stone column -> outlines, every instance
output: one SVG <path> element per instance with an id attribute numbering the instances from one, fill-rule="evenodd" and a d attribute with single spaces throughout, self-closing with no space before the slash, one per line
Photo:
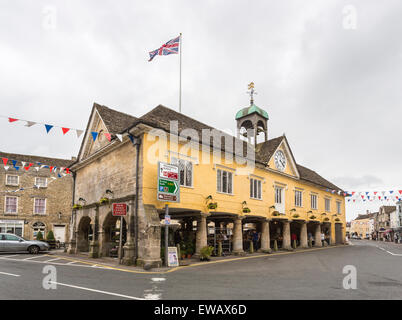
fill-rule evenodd
<path id="1" fill-rule="evenodd" d="M 200 217 L 199 217 L 197 221 L 196 242 L 196 247 L 195 256 L 198 257 L 200 256 L 200 252 L 203 247 L 207 246 L 207 225 L 206 220 L 207 214 L 203 213 L 202 212 Z"/>
<path id="2" fill-rule="evenodd" d="M 283 236 L 282 249 L 288 250 L 292 250 L 291 243 L 290 226 L 290 222 L 288 221 L 283 221 L 283 232 L 282 230 Z"/>
<path id="3" fill-rule="evenodd" d="M 234 255 L 244 255 L 243 244 L 242 224 L 242 219 L 243 218 L 239 217 L 234 220 L 234 224 L 232 241 L 233 249 L 232 251 Z"/>
<path id="4" fill-rule="evenodd" d="M 92 258 L 98 258 L 99 256 L 99 245 L 97 240 L 95 240 L 95 227 L 96 227 L 95 223 L 91 224 L 91 225 L 93 232 L 92 237 L 92 241 L 90 241 L 89 253 L 89 257 Z"/>
<path id="5" fill-rule="evenodd" d="M 262 252 L 266 252 L 271 253 L 272 251 L 270 247 L 270 236 L 269 221 L 268 219 L 261 221 L 261 247 L 258 251 Z"/>
<path id="6" fill-rule="evenodd" d="M 73 214 L 72 232 L 70 242 L 68 248 L 68 254 L 76 254 L 77 252 L 77 237 L 76 226 L 77 214 L 76 210 L 73 210 L 72 216 Z"/>
<path id="7" fill-rule="evenodd" d="M 315 242 L 314 246 L 317 247 L 322 247 L 321 236 L 321 225 L 319 222 L 316 226 L 314 239 L 315 241 Z"/>
<path id="8" fill-rule="evenodd" d="M 308 248 L 308 239 L 307 228 L 307 224 L 304 220 L 301 225 L 300 238 L 300 247 L 303 248 Z"/>
<path id="9" fill-rule="evenodd" d="M 129 205 L 130 209 L 129 215 L 127 218 L 126 222 L 127 234 L 127 238 L 126 242 L 123 247 L 123 253 L 122 264 L 125 265 L 134 265 L 136 264 L 135 257 L 135 233 L 134 235 L 135 229 L 135 221 L 134 217 L 135 213 L 135 202 L 134 200 L 130 200 Z"/>

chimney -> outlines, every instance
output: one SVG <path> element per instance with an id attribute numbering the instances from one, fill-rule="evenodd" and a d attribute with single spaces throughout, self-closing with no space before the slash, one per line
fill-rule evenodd
<path id="1" fill-rule="evenodd" d="M 72 161 L 76 161 L 77 159 L 77 157 L 73 156 L 71 158 Z"/>

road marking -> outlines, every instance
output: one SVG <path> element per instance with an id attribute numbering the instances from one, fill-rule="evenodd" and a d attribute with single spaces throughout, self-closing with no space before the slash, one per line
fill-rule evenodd
<path id="1" fill-rule="evenodd" d="M 394 256 L 402 256 L 402 254 L 399 254 L 393 253 L 389 251 L 384 248 L 377 246 L 378 248 Z"/>
<path id="2" fill-rule="evenodd" d="M 39 258 L 44 256 L 42 255 L 37 255 L 39 256 L 35 256 L 23 259 L 21 260 L 29 260 Z"/>
<path id="3" fill-rule="evenodd" d="M 9 257 L 20 256 L 17 254 L 13 254 L 15 255 L 1 256 L 0 255 L 1 258 L 5 258 Z"/>
<path id="4" fill-rule="evenodd" d="M 73 261 L 71 261 L 65 264 L 68 265 L 74 264 L 77 262 Z"/>
<path id="5" fill-rule="evenodd" d="M 166 280 L 166 278 L 151 278 L 152 281 L 157 282 L 161 282 Z"/>
<path id="6" fill-rule="evenodd" d="M 20 277 L 20 275 L 13 274 L 4 272 L 0 272 L 0 274 L 8 275 L 16 277 Z"/>
<path id="7" fill-rule="evenodd" d="M 88 288 L 78 286 L 67 284 L 51 281 L 49 282 L 57 285 L 69 287 L 77 289 L 83 290 L 100 293 L 109 295 L 121 297 L 134 300 L 147 300 L 143 298 L 142 298 L 125 295 L 116 293 L 99 290 Z"/>
<path id="8" fill-rule="evenodd" d="M 56 259 L 52 259 L 44 261 L 42 262 L 46 263 L 58 260 L 60 260 L 60 258 L 54 258 Z"/>

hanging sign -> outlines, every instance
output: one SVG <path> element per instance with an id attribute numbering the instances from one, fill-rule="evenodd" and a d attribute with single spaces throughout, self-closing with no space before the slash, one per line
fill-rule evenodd
<path id="1" fill-rule="evenodd" d="M 173 165 L 161 162 L 158 163 L 157 200 L 161 201 L 176 202 L 180 202 L 180 190 L 179 173 L 179 169 L 177 165 Z"/>

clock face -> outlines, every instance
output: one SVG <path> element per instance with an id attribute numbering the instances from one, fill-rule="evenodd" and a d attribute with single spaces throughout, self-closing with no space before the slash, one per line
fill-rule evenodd
<path id="1" fill-rule="evenodd" d="M 275 165 L 278 170 L 283 171 L 286 167 L 286 158 L 284 154 L 281 150 L 278 150 L 275 154 L 274 159 Z"/>

